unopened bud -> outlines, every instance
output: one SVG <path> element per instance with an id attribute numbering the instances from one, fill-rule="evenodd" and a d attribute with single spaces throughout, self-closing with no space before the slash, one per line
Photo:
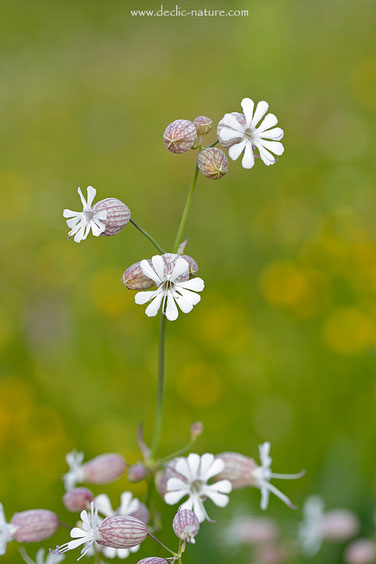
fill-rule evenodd
<path id="1" fill-rule="evenodd" d="M 107 211 L 107 216 L 105 220 L 102 220 L 106 227 L 104 232 L 100 235 L 107 236 L 115 235 L 120 232 L 130 220 L 131 216 L 129 208 L 117 198 L 108 198 L 98 202 L 93 208 L 93 213 L 96 213 L 100 211 Z"/>
<path id="2" fill-rule="evenodd" d="M 94 496 L 92 492 L 88 489 L 83 487 L 78 487 L 80 488 L 75 488 L 67 492 L 63 497 L 63 502 L 66 508 L 67 509 L 72 512 L 79 512 L 85 509 L 86 510 L 90 508 L 90 503 L 94 500 Z"/>
<path id="3" fill-rule="evenodd" d="M 216 481 L 226 479 L 231 482 L 233 489 L 237 489 L 248 486 L 256 486 L 256 481 L 253 473 L 257 466 L 256 462 L 251 458 L 246 457 L 238 453 L 230 452 L 226 452 L 218 455 L 217 457 L 223 460 L 225 464 L 224 470 L 214 478 Z"/>
<path id="4" fill-rule="evenodd" d="M 128 481 L 135 483 L 146 479 L 147 475 L 147 471 L 143 463 L 136 463 L 138 464 L 131 465 L 128 469 Z"/>
<path id="5" fill-rule="evenodd" d="M 173 520 L 173 529 L 177 537 L 182 540 L 186 541 L 190 543 L 194 543 L 196 535 L 198 534 L 200 525 L 197 517 L 193 511 L 186 509 L 180 509 L 175 516 Z"/>
<path id="6" fill-rule="evenodd" d="M 211 119 L 205 116 L 197 116 L 199 117 L 195 118 L 193 122 L 196 127 L 197 131 L 199 135 L 205 135 L 209 133 L 212 129 L 213 127 L 213 123 Z"/>
<path id="7" fill-rule="evenodd" d="M 83 465 L 82 469 L 84 478 L 84 480 L 90 483 L 105 484 L 116 480 L 122 476 L 126 468 L 126 463 L 123 457 L 118 454 L 110 453 L 98 456 Z"/>
<path id="8" fill-rule="evenodd" d="M 144 503 L 139 502 L 137 510 L 129 515 L 138 519 L 146 524 L 148 524 L 150 520 L 150 513 L 148 509 Z"/>
<path id="9" fill-rule="evenodd" d="M 228 169 L 228 161 L 225 155 L 222 150 L 214 147 L 208 148 L 201 151 L 198 157 L 198 165 L 200 172 L 210 179 L 220 179 L 227 173 Z"/>
<path id="10" fill-rule="evenodd" d="M 328 540 L 339 541 L 346 540 L 356 535 L 360 528 L 359 518 L 352 512 L 345 509 L 339 509 L 335 510 L 331 510 L 326 512 L 323 517 L 321 527 L 324 538 Z"/>
<path id="11" fill-rule="evenodd" d="M 196 422 L 194 422 L 191 426 L 191 435 L 192 439 L 196 439 L 198 437 L 202 434 L 204 430 L 204 426 L 202 422 L 198 421 Z"/>
<path id="12" fill-rule="evenodd" d="M 14 539 L 20 542 L 40 542 L 52 536 L 58 528 L 59 524 L 57 515 L 49 510 L 37 509 L 15 513 L 9 523 L 16 528 L 12 535 Z"/>
<path id="13" fill-rule="evenodd" d="M 163 135 L 165 144 L 168 150 L 174 153 L 180 154 L 190 150 L 196 141 L 197 137 L 197 131 L 195 126 L 190 120 L 178 119 L 168 125 Z"/>
<path id="14" fill-rule="evenodd" d="M 226 540 L 228 544 L 270 544 L 274 542 L 278 535 L 278 530 L 275 522 L 270 519 L 263 517 L 240 517 L 232 521 L 226 532 Z"/>
<path id="15" fill-rule="evenodd" d="M 345 552 L 345 562 L 348 564 L 369 564 L 373 563 L 376 557 L 376 545 L 374 541 L 370 539 L 361 538 L 356 540 L 350 544 L 347 548 Z"/>
<path id="16" fill-rule="evenodd" d="M 123 274 L 121 279 L 123 283 L 128 289 L 135 290 L 146 290 L 154 286 L 155 282 L 145 275 L 142 270 L 139 261 L 130 266 Z M 179 255 L 188 262 L 189 273 L 188 276 L 184 274 L 178 277 L 177 281 L 185 281 L 189 278 L 192 278 L 196 276 L 198 272 L 198 266 L 195 260 L 191 257 L 187 255 Z M 171 273 L 176 261 L 180 256 L 177 254 L 166 253 L 162 255 L 165 265 L 164 270 L 165 274 Z M 148 262 L 152 267 L 152 261 L 148 258 Z"/>
<path id="17" fill-rule="evenodd" d="M 105 519 L 99 529 L 102 540 L 97 540 L 98 543 L 109 547 L 121 549 L 126 548 L 131 548 L 140 544 L 147 538 L 147 527 L 145 523 L 131 516 L 116 515 Z"/>
<path id="18" fill-rule="evenodd" d="M 149 558 L 145 558 L 137 562 L 139 563 L 136 564 L 167 564 L 167 562 L 165 559 L 158 557 L 147 557 Z"/>

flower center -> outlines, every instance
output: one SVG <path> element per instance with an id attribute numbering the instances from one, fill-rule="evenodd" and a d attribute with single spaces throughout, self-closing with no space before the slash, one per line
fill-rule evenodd
<path id="1" fill-rule="evenodd" d="M 254 139 L 254 130 L 250 127 L 244 131 L 244 135 L 249 141 L 253 141 Z"/>
<path id="2" fill-rule="evenodd" d="M 196 494 L 200 494 L 202 490 L 202 486 L 203 484 L 202 480 L 196 479 L 191 484 L 191 489 L 192 493 Z"/>
<path id="3" fill-rule="evenodd" d="M 92 220 L 94 216 L 94 212 L 91 210 L 85 210 L 83 213 L 85 220 L 88 223 Z"/>

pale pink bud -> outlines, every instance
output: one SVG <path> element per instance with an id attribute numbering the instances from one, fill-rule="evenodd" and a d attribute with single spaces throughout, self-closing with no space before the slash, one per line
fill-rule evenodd
<path id="1" fill-rule="evenodd" d="M 155 282 L 148 277 L 141 271 L 140 261 L 130 266 L 123 274 L 122 279 L 123 284 L 129 289 L 134 290 L 145 290 L 154 286 Z M 164 270 L 166 274 L 172 272 L 174 266 L 176 261 L 180 256 L 188 262 L 189 270 L 189 275 L 182 275 L 176 280 L 180 281 L 184 281 L 197 275 L 198 271 L 198 266 L 195 260 L 191 257 L 187 255 L 181 255 L 166 253 L 161 255 L 165 264 L 165 268 Z M 152 267 L 152 261 L 148 258 L 148 262 Z"/>
<path id="2" fill-rule="evenodd" d="M 131 516 L 136 518 L 140 520 L 146 524 L 148 524 L 150 520 L 150 513 L 146 505 L 140 502 L 137 510 L 130 514 Z"/>
<path id="3" fill-rule="evenodd" d="M 149 558 L 145 558 L 137 562 L 139 563 L 136 564 L 167 564 L 167 562 L 165 559 L 158 557 L 147 557 Z"/>
<path id="4" fill-rule="evenodd" d="M 131 216 L 129 208 L 117 198 L 108 198 L 102 200 L 95 204 L 92 210 L 94 214 L 101 211 L 107 211 L 107 216 L 105 220 L 102 220 L 106 227 L 104 232 L 100 235 L 107 236 L 115 235 L 120 232 L 130 220 Z"/>
<path id="5" fill-rule="evenodd" d="M 197 131 L 199 135 L 205 135 L 209 133 L 212 129 L 213 127 L 213 123 L 211 119 L 205 116 L 197 116 L 199 117 L 195 118 L 193 122 L 196 127 Z"/>
<path id="6" fill-rule="evenodd" d="M 228 126 L 225 119 L 223 119 L 218 123 L 217 132 L 218 139 L 223 147 L 228 148 L 233 145 L 242 142 L 243 138 L 241 133 L 239 137 L 228 140 L 222 138 L 221 133 L 223 127 L 228 130 Z M 233 112 L 231 114 L 238 122 L 240 126 L 239 130 L 244 128 L 246 124 L 246 119 L 243 113 Z"/>
<path id="7" fill-rule="evenodd" d="M 84 464 L 82 468 L 84 480 L 90 483 L 105 484 L 116 480 L 125 473 L 126 463 L 123 457 L 118 454 L 110 453 L 108 454 L 103 454 L 96 457 Z"/>
<path id="8" fill-rule="evenodd" d="M 330 510 L 324 514 L 321 525 L 324 538 L 335 541 L 339 541 L 346 540 L 356 535 L 360 528 L 359 518 L 352 512 L 346 509 Z"/>
<path id="9" fill-rule="evenodd" d="M 376 557 L 376 545 L 374 541 L 365 538 L 361 538 L 356 540 L 350 544 L 347 548 L 345 552 L 345 562 L 348 564 L 369 564 L 373 563 Z"/>
<path id="10" fill-rule="evenodd" d="M 182 540 L 187 541 L 194 544 L 196 535 L 198 534 L 200 525 L 197 516 L 191 510 L 185 509 L 180 509 L 176 514 L 173 520 L 173 529 L 176 536 Z"/>
<path id="11" fill-rule="evenodd" d="M 59 524 L 57 515 L 49 510 L 37 509 L 15 513 L 9 523 L 16 528 L 12 535 L 14 539 L 20 542 L 40 542 L 52 536 L 58 528 Z"/>
<path id="12" fill-rule="evenodd" d="M 147 471 L 143 463 L 136 463 L 138 464 L 131 465 L 128 469 L 128 481 L 135 483 L 146 479 L 147 475 Z"/>
<path id="13" fill-rule="evenodd" d="M 190 150 L 196 141 L 197 137 L 197 131 L 195 126 L 190 120 L 178 119 L 168 125 L 163 135 L 164 141 L 167 148 L 171 152 L 180 154 Z"/>
<path id="14" fill-rule="evenodd" d="M 214 478 L 216 481 L 226 479 L 231 482 L 233 489 L 237 489 L 249 486 L 255 486 L 256 482 L 253 473 L 257 466 L 256 462 L 252 458 L 246 457 L 238 453 L 230 452 L 226 452 L 218 455 L 217 457 L 223 460 L 225 464 L 224 470 Z"/>
<path id="15" fill-rule="evenodd" d="M 198 422 L 194 422 L 191 426 L 191 435 L 192 439 L 196 439 L 198 437 L 202 434 L 204 430 L 204 426 L 202 422 L 200 421 L 196 421 Z"/>
<path id="16" fill-rule="evenodd" d="M 76 512 L 80 512 L 85 509 L 86 510 L 90 508 L 90 503 L 94 500 L 94 496 L 92 492 L 88 489 L 83 487 L 79 487 L 71 490 L 66 493 L 63 497 L 63 502 L 65 506 L 69 511 Z"/>
<path id="17" fill-rule="evenodd" d="M 227 158 L 221 149 L 213 147 L 212 148 L 208 148 L 201 151 L 198 157 L 198 165 L 200 172 L 210 179 L 220 179 L 227 173 L 228 169 L 228 162 Z"/>
<path id="18" fill-rule="evenodd" d="M 228 542 L 232 544 L 246 543 L 253 544 L 260 544 L 271 543 L 277 539 L 278 531 L 276 524 L 270 519 L 262 517 L 241 517 L 232 522 L 227 532 Z"/>
<path id="19" fill-rule="evenodd" d="M 116 515 L 105 519 L 99 529 L 102 540 L 98 540 L 99 544 L 114 548 L 122 549 L 123 548 L 131 548 L 140 544 L 147 538 L 147 525 L 135 517 L 120 515 Z"/>

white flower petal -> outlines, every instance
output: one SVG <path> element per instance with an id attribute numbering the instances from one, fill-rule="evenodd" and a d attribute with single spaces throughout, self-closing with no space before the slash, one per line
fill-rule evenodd
<path id="1" fill-rule="evenodd" d="M 80 197 L 82 205 L 84 210 L 87 209 L 87 204 L 85 199 L 79 186 L 78 191 L 78 193 Z"/>
<path id="2" fill-rule="evenodd" d="M 148 317 L 152 317 L 156 316 L 160 308 L 163 297 L 163 293 L 159 293 L 153 298 L 151 302 L 147 307 L 145 311 L 145 313 Z"/>
<path id="3" fill-rule="evenodd" d="M 165 265 L 163 258 L 159 255 L 154 255 L 151 260 L 155 271 L 160 281 L 164 280 L 166 277 L 164 273 L 164 269 Z"/>
<path id="4" fill-rule="evenodd" d="M 187 300 L 183 295 L 176 294 L 174 297 L 177 304 L 183 313 L 190 313 L 192 310 L 194 305 L 191 300 Z"/>
<path id="5" fill-rule="evenodd" d="M 88 186 L 87 189 L 87 207 L 90 208 L 92 207 L 92 204 L 96 194 L 96 189 L 91 186 Z"/>
<path id="6" fill-rule="evenodd" d="M 210 473 L 208 472 L 213 463 L 214 463 L 215 459 L 214 455 L 210 453 L 206 453 L 201 456 L 200 465 L 200 471 L 199 475 L 202 480 L 206 481 L 210 478 L 206 476 Z"/>
<path id="7" fill-rule="evenodd" d="M 102 210 L 100 211 L 95 213 L 95 219 L 104 220 L 108 219 L 107 218 L 107 210 Z"/>
<path id="8" fill-rule="evenodd" d="M 100 222 L 97 222 L 91 221 L 89 225 L 89 229 L 90 227 L 94 236 L 98 236 L 105 231 L 105 225 Z"/>
<path id="9" fill-rule="evenodd" d="M 112 508 L 110 500 L 107 494 L 100 494 L 95 498 L 95 502 L 97 509 L 98 507 L 98 511 L 107 517 L 115 515 L 115 513 L 113 509 Z"/>
<path id="10" fill-rule="evenodd" d="M 136 294 L 135 295 L 135 303 L 139 305 L 143 305 L 148 302 L 156 296 L 159 292 L 158 290 L 153 290 L 151 291 L 141 291 Z"/>
<path id="11" fill-rule="evenodd" d="M 187 460 L 188 464 L 191 474 L 191 476 L 193 480 L 199 477 L 199 469 L 201 461 L 201 456 L 195 453 L 192 453 L 188 455 Z"/>
<path id="12" fill-rule="evenodd" d="M 284 133 L 282 129 L 279 127 L 277 127 L 260 133 L 257 131 L 258 136 L 263 140 L 266 139 L 271 139 L 277 141 L 278 141 L 283 138 Z"/>
<path id="13" fill-rule="evenodd" d="M 185 490 L 188 494 L 189 488 L 188 484 L 181 479 L 176 477 L 171 477 L 167 482 L 166 487 L 168 491 L 170 491 Z"/>
<path id="14" fill-rule="evenodd" d="M 244 140 L 239 143 L 232 145 L 229 149 L 229 155 L 232 160 L 235 160 L 241 155 L 248 141 Z"/>
<path id="15" fill-rule="evenodd" d="M 211 487 L 215 488 L 217 492 L 223 493 L 227 493 L 225 494 L 231 493 L 232 489 L 232 485 L 230 481 L 228 480 L 221 480 L 213 484 L 212 484 L 207 487 L 211 488 Z"/>
<path id="16" fill-rule="evenodd" d="M 67 220 L 66 222 L 68 227 L 71 229 L 72 229 L 80 223 L 81 219 L 80 215 L 77 215 L 77 216 Z"/>
<path id="17" fill-rule="evenodd" d="M 164 313 L 169 321 L 173 321 L 177 319 L 178 317 L 178 310 L 172 293 L 169 291 L 167 295 L 167 299 L 164 307 L 165 307 Z"/>
<path id="18" fill-rule="evenodd" d="M 218 125 L 224 128 L 221 132 L 221 137 L 225 130 L 228 134 L 232 131 L 232 138 L 237 137 L 244 132 L 244 128 L 239 122 L 233 114 L 227 112 Z"/>
<path id="19" fill-rule="evenodd" d="M 278 123 L 278 119 L 277 118 L 274 114 L 270 113 L 266 115 L 264 119 L 260 125 L 256 130 L 256 133 L 260 134 L 268 129 L 272 128 L 273 127 Z"/>
<path id="20" fill-rule="evenodd" d="M 205 285 L 204 286 L 204 281 L 200 277 L 196 277 L 189 280 L 181 282 L 179 282 L 175 285 L 179 288 L 183 288 L 197 292 L 199 292 L 203 290 Z"/>
<path id="21" fill-rule="evenodd" d="M 254 107 L 254 102 L 252 99 L 248 98 L 244 98 L 241 103 L 242 108 L 244 114 L 246 118 L 246 124 L 248 128 L 250 124 L 251 124 L 253 115 Z"/>
<path id="22" fill-rule="evenodd" d="M 76 217 L 80 217 L 82 212 L 75 212 L 69 209 L 65 209 L 64 208 L 63 215 L 65 218 Z"/>
<path id="23" fill-rule="evenodd" d="M 181 457 L 176 460 L 175 469 L 175 470 L 185 478 L 190 481 L 192 478 L 191 470 L 187 458 L 186 458 Z"/>
<path id="24" fill-rule="evenodd" d="M 144 275 L 146 276 L 155 282 L 155 284 L 159 286 L 160 285 L 162 281 L 159 277 L 157 273 L 155 271 L 150 265 L 148 261 L 144 259 L 140 263 L 140 267 Z"/>
<path id="25" fill-rule="evenodd" d="M 247 141 L 246 145 L 243 158 L 242 161 L 242 166 L 247 169 L 253 168 L 254 164 L 254 157 L 251 143 Z"/>
<path id="26" fill-rule="evenodd" d="M 187 301 L 192 310 L 193 306 L 198 304 L 201 300 L 201 296 L 198 294 L 189 290 L 180 287 L 178 288 L 177 289 L 177 294 L 175 298 L 180 308 L 180 303 L 179 301 L 182 297 L 186 303 Z"/>
<path id="27" fill-rule="evenodd" d="M 180 257 L 177 259 L 170 277 L 171 282 L 173 282 L 180 276 L 184 274 L 187 274 L 189 270 L 189 266 L 188 262 L 184 259 Z"/>
<path id="28" fill-rule="evenodd" d="M 226 507 L 229 501 L 229 497 L 227 495 L 217 492 L 214 490 L 205 490 L 206 495 L 219 507 Z"/>
<path id="29" fill-rule="evenodd" d="M 178 490 L 176 491 L 168 492 L 164 495 L 164 499 L 167 504 L 171 505 L 175 505 L 183 497 L 188 494 L 184 491 L 182 490 Z"/>
<path id="30" fill-rule="evenodd" d="M 262 142 L 258 143 L 256 143 L 257 148 L 259 151 L 260 156 L 263 162 L 268 166 L 273 165 L 276 161 L 274 157 L 268 150 L 263 147 Z"/>
<path id="31" fill-rule="evenodd" d="M 84 240 L 85 236 L 85 227 L 81 225 L 79 229 L 76 233 L 74 237 L 74 241 L 78 243 L 82 240 Z"/>
<path id="32" fill-rule="evenodd" d="M 192 511 L 193 507 L 193 501 L 192 497 L 189 497 L 184 503 L 180 505 L 179 509 L 188 509 Z"/>
<path id="33" fill-rule="evenodd" d="M 206 458 L 205 463 L 205 467 L 202 460 L 201 469 L 201 474 L 203 479 L 208 480 L 223 471 L 225 465 L 223 460 L 219 458 L 215 459 L 213 455 L 211 455 L 211 459 Z"/>
<path id="34" fill-rule="evenodd" d="M 255 128 L 261 119 L 266 113 L 269 107 L 269 104 L 265 101 L 260 101 L 257 105 L 251 124 L 254 128 Z"/>
<path id="35" fill-rule="evenodd" d="M 203 502 L 197 497 L 196 496 L 193 500 L 193 511 L 196 515 L 200 523 L 201 523 L 206 520 L 207 515 L 206 511 L 204 509 Z"/>
<path id="36" fill-rule="evenodd" d="M 263 147 L 268 150 L 277 155 L 282 155 L 284 151 L 284 147 L 281 142 L 273 141 L 264 141 L 263 139 L 262 143 Z"/>

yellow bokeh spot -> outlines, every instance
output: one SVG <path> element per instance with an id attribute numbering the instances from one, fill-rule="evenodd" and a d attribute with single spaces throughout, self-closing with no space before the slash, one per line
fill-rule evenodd
<path id="1" fill-rule="evenodd" d="M 200 337 L 204 339 L 212 345 L 218 346 L 234 353 L 241 350 L 250 344 L 251 334 L 251 329 L 250 322 L 243 308 L 237 305 L 218 301 L 213 309 L 210 310 L 202 319 L 200 325 Z"/>
<path id="2" fill-rule="evenodd" d="M 372 108 L 376 108 L 376 57 L 371 57 L 362 61 L 356 66 L 352 70 L 350 77 L 351 85 L 354 97 L 357 101 Z"/>
<path id="3" fill-rule="evenodd" d="M 38 275 L 46 282 L 50 285 L 60 287 L 73 282 L 79 278 L 82 267 L 84 254 L 80 253 L 72 253 L 72 248 L 67 240 L 60 238 L 52 241 L 45 245 L 39 253 L 37 260 Z"/>
<path id="4" fill-rule="evenodd" d="M 329 318 L 324 327 L 324 336 L 326 341 L 330 348 L 341 354 L 348 355 L 356 354 L 362 352 L 365 348 L 373 343 L 374 339 L 374 328 L 372 319 L 362 312 L 354 308 L 345 308 L 335 311 Z"/>
<path id="5" fill-rule="evenodd" d="M 178 394 L 188 403 L 196 407 L 203 408 L 211 406 L 217 402 L 222 392 L 222 387 L 219 375 L 212 366 L 202 362 L 198 362 L 187 365 L 178 375 L 177 382 Z"/>
<path id="6" fill-rule="evenodd" d="M 30 197 L 29 186 L 26 180 L 15 171 L 9 170 L 0 170 L 0 185 L 6 194 L 6 205 L 3 205 L 1 214 L 2 220 L 15 220 L 19 221 L 21 217 L 25 215 L 30 208 Z"/>
<path id="7" fill-rule="evenodd" d="M 121 314 L 128 309 L 132 301 L 134 293 L 126 290 L 120 279 L 119 271 L 114 269 L 109 268 L 100 271 L 93 276 L 90 282 L 91 297 L 95 305 L 101 312 L 110 317 L 115 317 Z"/>

